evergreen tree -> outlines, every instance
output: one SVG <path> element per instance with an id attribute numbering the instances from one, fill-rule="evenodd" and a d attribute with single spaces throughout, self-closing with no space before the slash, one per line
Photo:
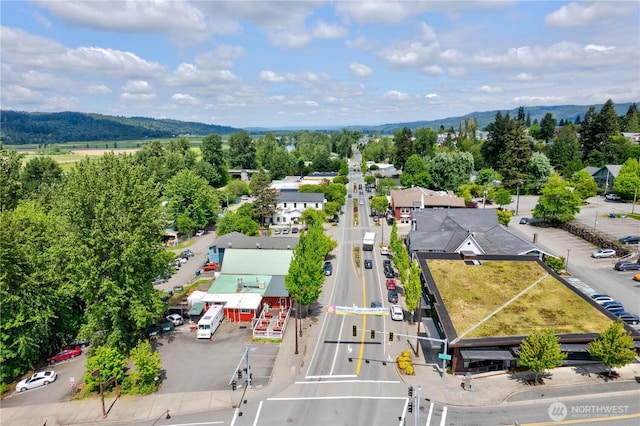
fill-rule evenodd
<path id="1" fill-rule="evenodd" d="M 240 131 L 242 132 L 232 134 L 229 138 L 229 163 L 231 168 L 255 169 L 257 167 L 255 147 L 251 137 L 246 131 Z"/>
<path id="2" fill-rule="evenodd" d="M 608 369 L 608 373 L 610 377 L 613 367 L 622 367 L 632 362 L 637 354 L 631 334 L 624 330 L 624 323 L 619 319 L 614 322 L 604 331 L 600 334 L 598 338 L 589 344 L 589 353 L 592 359 L 602 362 Z"/>
<path id="3" fill-rule="evenodd" d="M 602 148 L 600 145 L 600 141 L 597 136 L 598 134 L 598 115 L 594 107 L 590 107 L 585 115 L 580 127 L 580 143 L 583 155 L 583 161 L 587 160 L 589 155 L 593 155 L 594 151 L 602 152 Z M 589 161 L 588 165 L 597 165 Z"/>
<path id="4" fill-rule="evenodd" d="M 260 223 L 264 225 L 267 219 L 272 218 L 275 213 L 275 211 L 278 199 L 278 191 L 271 186 L 271 180 L 268 174 L 264 170 L 260 170 L 260 172 L 255 174 L 251 177 L 250 185 L 251 192 L 254 197 L 254 202 L 253 202 L 255 214 L 259 219 Z"/>
<path id="5" fill-rule="evenodd" d="M 562 171 L 562 175 L 566 177 L 571 175 L 573 171 L 568 169 L 567 166 L 573 162 L 580 162 L 581 158 L 580 147 L 578 139 L 577 130 L 575 126 L 571 124 L 564 126 L 558 133 L 555 142 L 549 151 L 549 159 L 554 169 Z M 580 163 L 580 168 L 582 168 Z"/>
<path id="6" fill-rule="evenodd" d="M 397 170 L 403 170 L 406 161 L 413 153 L 412 138 L 412 134 L 409 128 L 405 127 L 404 128 L 395 132 L 394 136 L 394 140 L 395 150 L 393 163 Z"/>
<path id="7" fill-rule="evenodd" d="M 518 360 L 520 364 L 528 368 L 535 373 L 535 381 L 537 381 L 540 374 L 547 370 L 561 365 L 563 360 L 567 357 L 567 353 L 561 351 L 559 337 L 558 339 L 550 329 L 539 333 L 531 333 L 521 342 Z"/>
<path id="8" fill-rule="evenodd" d="M 521 105 L 518 109 L 517 118 L 518 121 L 524 124 L 526 123 L 524 107 L 522 106 Z"/>
<path id="9" fill-rule="evenodd" d="M 212 134 L 203 138 L 201 147 L 202 161 L 210 164 L 213 168 L 215 175 L 215 180 L 209 183 L 215 187 L 225 186 L 229 179 L 227 161 L 226 155 L 223 149 L 223 143 L 220 135 Z"/>
<path id="10" fill-rule="evenodd" d="M 546 113 L 541 122 L 540 130 L 541 132 L 541 137 L 547 142 L 554 138 L 556 122 L 551 113 Z"/>
<path id="11" fill-rule="evenodd" d="M 532 123 L 531 120 L 530 112 L 528 110 L 527 112 L 526 123 L 526 127 L 530 127 Z"/>
<path id="12" fill-rule="evenodd" d="M 413 154 L 417 154 L 421 157 L 428 157 L 433 155 L 435 148 L 437 144 L 437 133 L 433 129 L 429 128 L 418 128 L 414 133 L 415 139 L 412 144 L 413 150 Z"/>
<path id="13" fill-rule="evenodd" d="M 624 125 L 623 130 L 625 132 L 631 132 L 636 133 L 640 132 L 640 113 L 636 103 L 632 103 L 628 109 L 626 114 L 623 120 Z"/>

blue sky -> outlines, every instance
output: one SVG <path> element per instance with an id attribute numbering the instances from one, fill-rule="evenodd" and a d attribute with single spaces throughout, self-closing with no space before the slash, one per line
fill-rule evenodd
<path id="1" fill-rule="evenodd" d="M 1 1 L 0 66 L 0 100 L 3 109 L 50 112 L 71 111 L 174 119 L 240 127 L 261 127 L 369 125 L 437 119 L 478 111 L 558 104 L 601 105 L 609 98 L 618 103 L 640 100 L 640 1 L 567 2 L 553 1 L 434 2 L 430 1 L 259 1 Z"/>

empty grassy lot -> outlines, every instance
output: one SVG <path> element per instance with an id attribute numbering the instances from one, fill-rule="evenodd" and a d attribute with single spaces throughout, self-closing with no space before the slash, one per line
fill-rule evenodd
<path id="1" fill-rule="evenodd" d="M 559 334 L 570 333 L 600 333 L 611 323 L 610 319 L 570 290 L 534 261 L 484 261 L 478 266 L 467 265 L 461 260 L 433 260 L 426 261 L 441 295 L 457 335 L 471 338 L 526 335 L 532 332 L 550 329 Z M 495 311 L 528 287 L 537 282 L 537 284 L 522 294 L 511 303 L 496 312 Z M 470 331 L 469 330 L 485 319 L 483 323 Z"/>

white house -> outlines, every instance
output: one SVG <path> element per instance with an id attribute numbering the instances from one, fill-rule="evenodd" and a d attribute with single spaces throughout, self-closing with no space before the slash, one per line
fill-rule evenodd
<path id="1" fill-rule="evenodd" d="M 276 225 L 281 224 L 297 223 L 302 214 L 306 209 L 310 208 L 323 211 L 325 202 L 323 193 L 302 193 L 295 191 L 281 191 L 278 196 L 278 201 L 276 205 L 276 211 L 272 219 L 272 223 Z"/>

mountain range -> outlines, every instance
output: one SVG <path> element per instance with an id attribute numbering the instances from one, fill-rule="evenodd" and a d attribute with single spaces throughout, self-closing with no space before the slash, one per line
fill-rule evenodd
<path id="1" fill-rule="evenodd" d="M 391 123 L 374 126 L 345 126 L 306 128 L 289 127 L 285 128 L 248 128 L 242 129 L 225 126 L 165 119 L 157 119 L 142 117 L 123 117 L 89 113 L 71 112 L 58 112 L 52 113 L 3 110 L 0 113 L 0 140 L 6 145 L 45 144 L 71 142 L 110 141 L 173 138 L 183 135 L 202 136 L 212 134 L 227 135 L 244 130 L 253 135 L 260 135 L 269 131 L 280 134 L 286 134 L 301 130 L 323 131 L 327 132 L 338 131 L 344 128 L 350 131 L 360 131 L 365 134 L 392 135 L 397 130 L 406 127 L 412 130 L 431 127 L 437 130 L 441 127 L 457 129 L 460 123 L 467 118 L 476 118 L 479 130 L 493 122 L 498 111 L 473 112 L 462 116 L 425 121 L 418 121 L 403 123 Z M 578 116 L 582 120 L 590 105 L 560 105 L 558 106 L 544 106 L 524 107 L 525 114 L 529 114 L 531 121 L 540 121 L 549 112 L 556 120 L 575 121 Z M 625 115 L 632 103 L 615 104 L 615 110 L 618 115 Z M 510 110 L 501 110 L 503 115 L 508 112 L 512 117 L 517 115 L 518 108 Z M 603 105 L 594 105 L 598 112 Z"/>

